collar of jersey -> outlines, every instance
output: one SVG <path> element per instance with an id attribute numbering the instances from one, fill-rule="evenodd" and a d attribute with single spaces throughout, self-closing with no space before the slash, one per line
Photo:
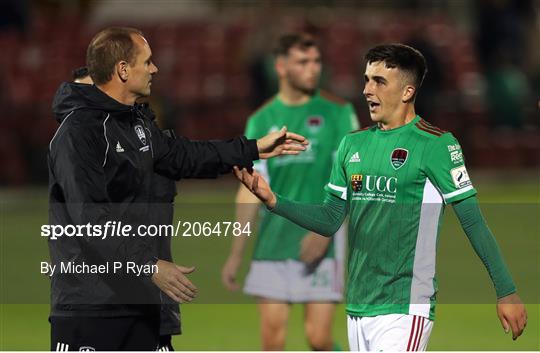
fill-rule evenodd
<path id="1" fill-rule="evenodd" d="M 377 125 L 375 132 L 382 135 L 389 135 L 399 133 L 405 131 L 409 129 L 413 126 L 421 119 L 419 115 L 416 115 L 414 119 L 408 123 L 406 124 L 393 129 L 387 130 L 381 130 Z"/>
<path id="2" fill-rule="evenodd" d="M 296 105 L 290 105 L 286 104 L 280 99 L 279 94 L 276 94 L 275 98 L 279 105 L 291 109 L 296 109 L 305 107 L 313 102 L 319 95 L 319 90 L 315 90 L 317 91 L 312 95 L 308 101 L 302 104 Z"/>

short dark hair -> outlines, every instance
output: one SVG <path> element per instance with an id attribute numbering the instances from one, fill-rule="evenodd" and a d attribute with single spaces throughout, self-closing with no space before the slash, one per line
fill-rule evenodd
<path id="1" fill-rule="evenodd" d="M 138 29 L 126 27 L 111 27 L 101 31 L 95 35 L 88 47 L 86 57 L 86 61 L 90 76 L 96 85 L 104 84 L 112 79 L 115 65 L 120 61 L 126 61 L 131 64 L 136 56 L 136 47 L 132 37 L 133 33 L 143 36 L 142 32 Z"/>
<path id="2" fill-rule="evenodd" d="M 88 76 L 89 76 L 89 71 L 87 67 L 85 66 L 74 69 L 72 72 L 72 78 L 74 81 L 80 79 L 84 78 Z"/>
<path id="3" fill-rule="evenodd" d="M 384 62 L 387 68 L 396 68 L 410 75 L 416 88 L 420 88 L 427 72 L 427 68 L 426 61 L 421 52 L 414 48 L 400 43 L 393 44 L 387 44 L 375 46 L 369 50 L 365 56 L 365 59 L 368 64 L 375 62 Z"/>
<path id="4" fill-rule="evenodd" d="M 305 33 L 292 33 L 283 35 L 279 38 L 276 46 L 273 51 L 275 56 L 288 56 L 290 48 L 296 47 L 302 50 L 306 50 L 312 47 L 318 48 L 318 44 L 314 37 L 309 34 Z"/>

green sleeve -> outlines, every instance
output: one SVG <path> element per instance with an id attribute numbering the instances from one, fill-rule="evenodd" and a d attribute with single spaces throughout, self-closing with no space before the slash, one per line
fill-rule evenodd
<path id="1" fill-rule="evenodd" d="M 430 180 L 441 193 L 446 204 L 448 204 L 465 199 L 476 194 L 476 190 L 473 186 L 465 166 L 465 162 L 460 144 L 451 133 L 445 133 L 433 142 L 430 149 L 425 171 Z"/>
<path id="2" fill-rule="evenodd" d="M 348 152 L 348 148 L 347 135 L 341 141 L 337 151 L 333 162 L 332 169 L 329 181 L 325 187 L 326 191 L 343 200 L 347 200 L 347 188 L 348 190 L 347 176 L 346 172 L 344 168 L 344 159 Z"/>
<path id="3" fill-rule="evenodd" d="M 336 233 L 346 217 L 347 211 L 347 202 L 327 192 L 323 204 L 310 204 L 300 203 L 286 199 L 278 195 L 276 205 L 271 211 L 274 213 L 286 218 L 302 227 L 327 237 L 331 236 Z"/>
<path id="4" fill-rule="evenodd" d="M 480 210 L 476 196 L 472 196 L 468 198 L 453 204 L 454 210 L 472 246 L 486 268 L 495 287 L 497 299 L 516 292 L 516 288 L 508 269 L 502 257 L 500 250 L 494 237 L 487 225 Z"/>

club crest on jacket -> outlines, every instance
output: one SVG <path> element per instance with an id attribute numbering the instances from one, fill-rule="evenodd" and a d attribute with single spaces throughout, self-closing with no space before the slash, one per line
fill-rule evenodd
<path id="1" fill-rule="evenodd" d="M 136 125 L 134 128 L 138 137 L 143 145 L 145 145 L 147 144 L 146 140 L 146 136 L 144 130 L 144 128 L 140 125 Z"/>

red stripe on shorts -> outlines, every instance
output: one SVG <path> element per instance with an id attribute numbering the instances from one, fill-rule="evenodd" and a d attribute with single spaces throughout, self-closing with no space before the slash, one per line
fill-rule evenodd
<path id="1" fill-rule="evenodd" d="M 417 342 L 418 338 L 419 331 L 422 320 L 422 319 L 423 318 L 418 316 L 417 322 L 417 326 L 415 331 L 415 335 L 414 342 L 411 348 L 411 351 L 416 351 Z"/>
<path id="2" fill-rule="evenodd" d="M 411 326 L 411 330 L 409 339 L 406 351 L 410 351 L 411 347 L 412 340 L 414 333 L 415 330 L 416 316 L 413 316 L 413 321 Z"/>
<path id="3" fill-rule="evenodd" d="M 415 348 L 415 351 L 418 351 L 423 332 L 425 318 L 423 317 L 422 316 L 420 331 L 418 341 Z"/>

